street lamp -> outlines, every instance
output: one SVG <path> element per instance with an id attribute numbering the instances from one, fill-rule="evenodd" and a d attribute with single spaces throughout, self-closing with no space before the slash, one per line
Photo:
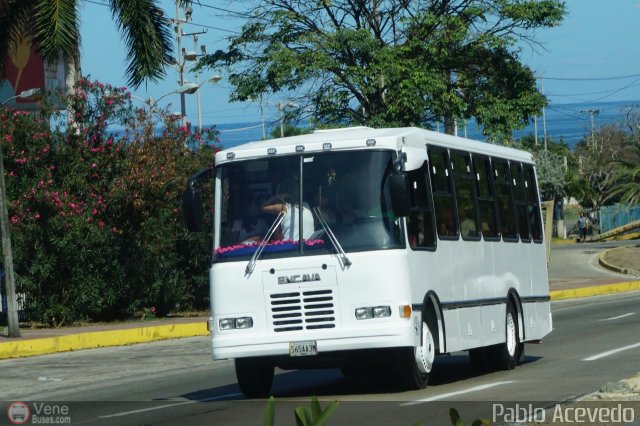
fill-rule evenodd
<path id="1" fill-rule="evenodd" d="M 38 94 L 40 94 L 41 90 L 40 88 L 34 88 L 23 91 L 16 95 L 7 99 L 1 103 L 0 102 L 0 107 L 5 105 L 11 101 L 15 99 L 23 99 L 30 98 Z"/>
<path id="2" fill-rule="evenodd" d="M 5 292 L 7 299 L 8 337 L 20 337 L 18 313 L 17 312 L 17 301 L 15 287 L 15 278 L 14 274 L 9 222 L 8 215 L 8 201 L 6 189 L 4 163 L 2 149 L 2 144 L 0 144 L 0 232 L 2 236 L 2 245 L 3 259 L 5 271 Z M 13 99 L 23 99 L 35 96 L 40 93 L 40 88 L 33 88 L 22 92 L 0 103 L 0 107 L 3 106 Z"/>
<path id="3" fill-rule="evenodd" d="M 282 101 L 276 104 L 276 107 L 280 113 L 280 134 L 281 138 L 284 137 L 284 121 L 285 117 L 284 113 L 287 108 L 296 108 L 299 106 L 298 105 L 292 102 L 283 103 Z"/>

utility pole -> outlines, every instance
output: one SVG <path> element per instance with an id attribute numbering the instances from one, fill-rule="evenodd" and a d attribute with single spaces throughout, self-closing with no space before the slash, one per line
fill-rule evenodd
<path id="1" fill-rule="evenodd" d="M 0 143 L 0 231 L 2 235 L 2 249 L 5 272 L 5 291 L 7 299 L 8 333 L 8 337 L 20 337 L 19 324 L 19 320 L 17 310 L 17 302 L 15 286 L 15 279 L 13 267 L 12 251 L 10 235 L 6 189 L 5 180 L 5 173 L 3 161 L 2 145 Z"/>
<path id="2" fill-rule="evenodd" d="M 186 60 L 182 46 L 182 40 L 183 34 L 182 29 L 182 25 L 191 21 L 192 11 L 190 7 L 185 8 L 184 13 L 185 18 L 182 20 L 180 13 L 180 5 L 178 1 L 176 1 L 176 12 L 175 27 L 177 43 L 176 60 L 176 66 L 178 73 L 178 86 L 180 87 L 184 86 L 185 82 L 184 77 Z M 180 93 L 181 117 L 181 122 L 182 126 L 186 126 L 186 116 L 185 93 Z"/>
<path id="3" fill-rule="evenodd" d="M 186 61 L 196 61 L 198 57 L 206 55 L 206 48 L 203 44 L 200 47 L 202 53 L 200 54 L 196 53 L 198 38 L 200 34 L 204 34 L 208 31 L 204 30 L 199 32 L 189 33 L 185 33 L 181 36 L 189 36 L 193 38 L 194 44 L 194 50 L 190 52 L 185 52 L 183 47 L 182 59 L 186 65 Z M 198 128 L 201 133 L 202 130 L 202 117 L 201 110 L 200 93 L 199 88 L 196 93 L 197 99 L 198 123 Z M 195 71 L 195 84 L 199 86 L 199 71 Z"/>
<path id="4" fill-rule="evenodd" d="M 598 115 L 599 115 L 600 111 L 599 109 L 590 109 L 586 110 L 582 110 L 579 112 L 590 115 L 591 135 L 591 141 L 592 147 L 594 150 L 598 147 L 596 146 L 595 131 L 595 126 L 594 117 Z"/>
<path id="5" fill-rule="evenodd" d="M 543 134 L 544 150 L 547 151 L 547 138 L 546 117 L 546 109 L 543 105 L 542 113 L 543 121 Z M 544 83 L 542 79 L 541 81 L 541 91 L 544 96 Z"/>

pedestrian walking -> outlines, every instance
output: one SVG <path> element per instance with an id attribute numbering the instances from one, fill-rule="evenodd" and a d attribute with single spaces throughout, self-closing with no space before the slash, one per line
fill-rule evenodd
<path id="1" fill-rule="evenodd" d="M 584 212 L 581 212 L 577 222 L 580 238 L 580 242 L 585 242 L 586 238 L 588 224 L 588 220 Z"/>

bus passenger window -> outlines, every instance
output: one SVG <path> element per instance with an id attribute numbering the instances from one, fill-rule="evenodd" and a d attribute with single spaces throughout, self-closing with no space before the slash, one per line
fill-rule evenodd
<path id="1" fill-rule="evenodd" d="M 472 170 L 471 158 L 468 152 L 453 152 L 451 156 L 453 167 L 453 175 L 460 227 L 461 236 L 465 239 L 476 239 L 480 236 L 478 230 L 476 206 L 476 182 Z"/>
<path id="2" fill-rule="evenodd" d="M 498 222 L 493 177 L 491 164 L 488 157 L 474 156 L 473 163 L 476 176 L 478 195 L 478 201 L 480 221 L 480 228 L 485 239 L 490 240 L 494 240 L 499 238 Z"/>
<path id="3" fill-rule="evenodd" d="M 458 237 L 458 229 L 457 216 L 455 213 L 455 201 L 453 189 L 452 175 L 448 151 L 444 149 L 433 148 L 429 148 L 430 170 L 430 174 L 435 212 L 436 225 L 437 233 L 440 238 L 455 239 Z"/>
<path id="4" fill-rule="evenodd" d="M 493 168 L 495 176 L 495 186 L 498 204 L 498 209 L 500 220 L 500 228 L 503 239 L 513 241 L 518 239 L 515 209 L 512 189 L 513 185 L 509 163 L 504 160 L 493 160 Z"/>

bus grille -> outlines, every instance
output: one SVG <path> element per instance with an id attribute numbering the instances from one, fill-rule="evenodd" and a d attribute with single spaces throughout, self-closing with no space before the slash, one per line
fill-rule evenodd
<path id="1" fill-rule="evenodd" d="M 300 292 L 277 293 L 270 295 L 270 299 L 273 328 L 275 332 L 280 332 L 334 328 L 335 326 L 335 309 L 332 290 L 328 289 L 326 290 L 312 290 Z"/>

